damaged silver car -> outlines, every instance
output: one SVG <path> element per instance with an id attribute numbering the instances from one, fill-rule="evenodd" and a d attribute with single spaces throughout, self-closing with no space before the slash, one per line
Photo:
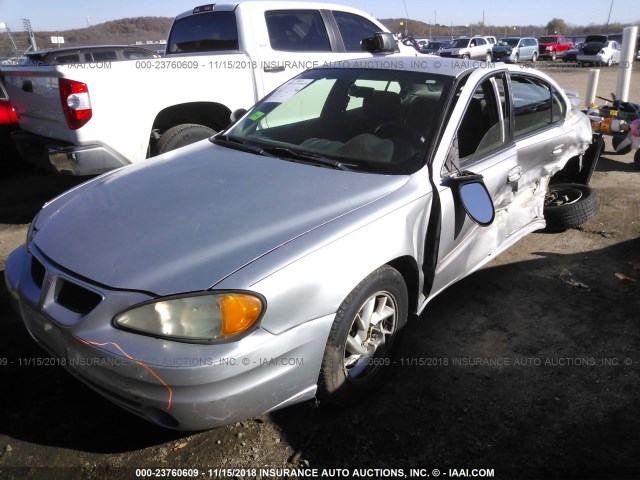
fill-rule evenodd
<path id="1" fill-rule="evenodd" d="M 438 58 L 394 59 L 392 70 L 385 62 L 353 61 L 307 71 L 283 85 L 247 112 L 234 112 L 237 122 L 217 136 L 90 180 L 45 205 L 31 224 L 25 245 L 13 252 L 6 262 L 6 282 L 14 303 L 32 337 L 83 383 L 127 410 L 168 428 L 190 430 L 215 427 L 313 398 L 342 405 L 373 394 L 390 363 L 408 319 L 419 315 L 431 299 L 446 287 L 472 273 L 527 234 L 544 228 L 550 181 L 560 175 L 564 183 L 587 179 L 597 156 L 588 117 L 573 108 L 563 90 L 547 75 L 501 64 L 475 69 L 471 63 Z"/>

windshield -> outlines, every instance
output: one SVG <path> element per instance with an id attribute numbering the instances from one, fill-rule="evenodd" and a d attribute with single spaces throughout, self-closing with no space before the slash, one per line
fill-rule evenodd
<path id="1" fill-rule="evenodd" d="M 167 54 L 173 54 L 191 52 L 238 50 L 238 37 L 235 13 L 226 11 L 201 13 L 188 16 L 176 21 L 172 27 L 168 43 Z"/>
<path id="2" fill-rule="evenodd" d="M 390 70 L 337 68 L 310 70 L 284 84 L 255 106 L 237 123 L 216 138 L 229 144 L 239 145 L 290 160 L 311 161 L 314 157 L 333 167 L 374 173 L 407 174 L 415 172 L 424 165 L 426 151 L 432 142 L 437 127 L 441 122 L 444 106 L 453 78 L 430 73 Z"/>
<path id="3" fill-rule="evenodd" d="M 446 48 L 465 48 L 467 47 L 469 43 L 469 39 L 456 39 L 458 40 L 453 40 L 448 44 Z"/>
<path id="4" fill-rule="evenodd" d="M 506 39 L 501 39 L 498 43 L 499 46 L 504 46 L 515 47 L 518 45 L 519 39 L 508 38 Z"/>

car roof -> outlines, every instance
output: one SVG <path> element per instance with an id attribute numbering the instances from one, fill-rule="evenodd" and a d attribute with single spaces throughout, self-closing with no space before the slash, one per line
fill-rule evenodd
<path id="1" fill-rule="evenodd" d="M 336 10 L 358 14 L 362 14 L 363 12 L 355 8 L 344 5 L 333 3 L 309 2 L 304 2 L 304 7 L 299 3 L 293 3 L 289 1 L 270 1 L 268 2 L 251 0 L 242 2 L 230 3 L 204 3 L 197 6 L 176 16 L 175 21 L 179 20 L 185 17 L 202 13 L 206 13 L 212 11 L 234 11 L 241 3 L 243 7 L 256 8 L 260 10 L 306 10 L 310 9 L 315 10 L 325 10 L 329 9 Z M 196 14 L 193 13 L 196 8 L 203 7 L 204 6 L 213 5 L 213 10 L 203 11 Z"/>
<path id="2" fill-rule="evenodd" d="M 81 50 L 86 51 L 88 50 L 93 51 L 107 50 L 120 49 L 139 49 L 148 50 L 150 49 L 141 46 L 121 45 L 95 45 L 91 46 L 77 46 L 57 48 L 53 48 L 43 49 L 25 53 L 25 56 L 43 56 L 49 53 L 55 53 L 76 52 Z"/>

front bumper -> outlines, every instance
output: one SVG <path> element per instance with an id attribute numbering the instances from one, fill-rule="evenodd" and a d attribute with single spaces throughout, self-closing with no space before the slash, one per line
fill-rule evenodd
<path id="1" fill-rule="evenodd" d="M 259 329 L 238 341 L 214 345 L 180 343 L 127 332 L 113 327 L 110 322 L 115 313 L 151 297 L 137 292 L 112 291 L 76 278 L 47 260 L 35 249 L 28 253 L 23 245 L 8 257 L 5 269 L 5 280 L 12 302 L 32 337 L 74 376 L 105 397 L 124 408 L 161 426 L 181 430 L 198 430 L 220 426 L 313 398 L 326 342 L 334 315 L 311 320 L 278 335 Z M 100 302 L 88 312 L 72 311 L 65 302 L 61 293 L 67 283 L 100 296 Z"/>
<path id="2" fill-rule="evenodd" d="M 605 63 L 608 61 L 608 57 L 604 55 L 598 54 L 592 55 L 584 54 L 580 54 L 576 56 L 577 61 L 583 63 L 588 63 L 586 64 L 593 63 Z"/>
<path id="3" fill-rule="evenodd" d="M 62 173 L 81 176 L 86 175 L 97 175 L 129 164 L 130 162 L 120 156 L 105 146 L 99 145 L 90 145 L 76 146 L 33 134 L 22 130 L 11 133 L 20 156 L 32 164 Z"/>

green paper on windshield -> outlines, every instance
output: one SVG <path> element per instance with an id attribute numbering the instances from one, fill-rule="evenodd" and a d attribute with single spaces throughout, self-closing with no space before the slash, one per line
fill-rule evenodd
<path id="1" fill-rule="evenodd" d="M 252 121 L 255 121 L 262 117 L 264 114 L 264 112 L 258 111 L 257 111 L 249 117 Z"/>

